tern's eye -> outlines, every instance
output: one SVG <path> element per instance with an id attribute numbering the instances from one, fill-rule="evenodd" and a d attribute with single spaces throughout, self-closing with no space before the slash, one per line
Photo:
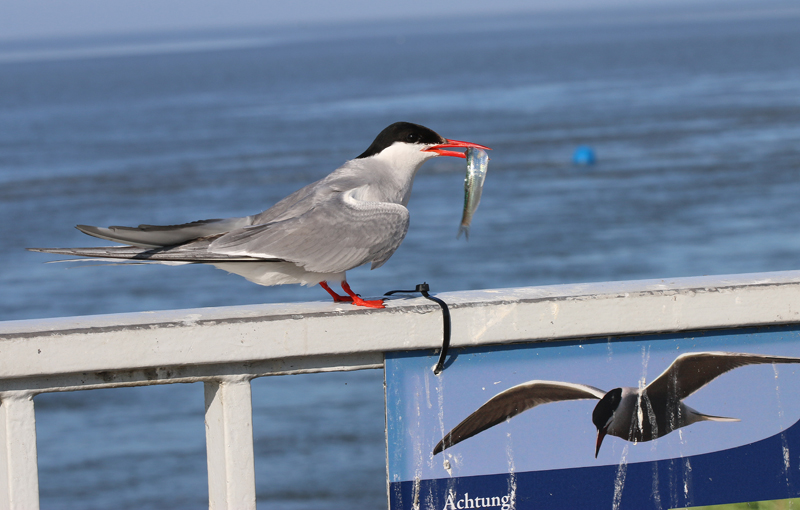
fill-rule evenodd
<path id="1" fill-rule="evenodd" d="M 415 143 L 419 140 L 419 136 L 415 133 L 409 133 L 406 137 L 406 141 L 410 143 Z"/>

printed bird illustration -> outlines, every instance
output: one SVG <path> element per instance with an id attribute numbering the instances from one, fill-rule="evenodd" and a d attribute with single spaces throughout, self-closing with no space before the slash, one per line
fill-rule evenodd
<path id="1" fill-rule="evenodd" d="M 606 392 L 595 387 L 565 382 L 532 380 L 512 387 L 494 396 L 445 435 L 433 450 L 433 455 L 538 405 L 569 400 L 599 399 L 592 413 L 592 421 L 597 429 L 596 458 L 605 436 L 610 435 L 634 442 L 652 441 L 680 428 L 702 421 L 735 422 L 741 420 L 699 413 L 681 401 L 723 374 L 744 365 L 800 363 L 800 358 L 729 352 L 698 352 L 679 355 L 665 371 L 645 387 L 619 387 Z"/>

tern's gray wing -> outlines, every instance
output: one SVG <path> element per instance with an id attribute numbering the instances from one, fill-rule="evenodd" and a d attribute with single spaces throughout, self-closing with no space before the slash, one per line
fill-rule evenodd
<path id="1" fill-rule="evenodd" d="M 88 235 L 112 241 L 145 248 L 155 248 L 176 245 L 208 236 L 230 232 L 250 226 L 264 224 L 300 215 L 314 206 L 314 197 L 326 187 L 319 181 L 308 185 L 286 197 L 270 208 L 256 215 L 252 216 L 223 219 L 213 219 L 197 221 L 185 224 L 160 226 L 152 225 L 140 225 L 136 227 L 113 226 L 106 228 L 83 225 L 78 225 L 77 228 Z"/>
<path id="2" fill-rule="evenodd" d="M 402 205 L 393 203 L 364 201 L 357 198 L 358 188 L 342 192 L 332 191 L 326 199 L 318 201 L 315 206 L 299 216 L 233 231 L 218 238 L 209 246 L 212 252 L 229 255 L 265 258 L 278 258 L 296 263 L 308 271 L 325 273 L 342 272 L 371 261 L 373 268 L 379 267 L 394 253 L 407 232 L 409 219 L 408 210 Z"/>
<path id="3" fill-rule="evenodd" d="M 443 438 L 435 447 L 433 451 L 434 455 L 460 442 L 538 405 L 560 401 L 586 399 L 601 399 L 606 393 L 598 388 L 585 385 L 554 381 L 546 381 L 534 380 L 510 388 L 496 395 L 460 423 Z"/>
<path id="4" fill-rule="evenodd" d="M 650 397 L 676 398 L 680 400 L 687 397 L 724 373 L 739 367 L 756 364 L 791 363 L 800 363 L 800 358 L 741 353 L 723 352 L 699 352 L 683 354 L 677 357 L 668 368 L 644 389 Z"/>
<path id="5" fill-rule="evenodd" d="M 99 238 L 145 248 L 154 248 L 175 245 L 206 236 L 223 233 L 247 226 L 252 224 L 249 217 L 241 218 L 219 219 L 202 220 L 180 225 L 157 226 L 151 225 L 141 225 L 134 227 L 113 226 L 106 228 L 83 225 L 79 225 L 75 228 L 89 235 Z"/>

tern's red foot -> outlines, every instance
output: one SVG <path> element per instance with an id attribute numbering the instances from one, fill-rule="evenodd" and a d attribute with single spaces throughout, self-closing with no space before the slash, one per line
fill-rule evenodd
<path id="1" fill-rule="evenodd" d="M 350 296 L 343 296 L 338 294 L 329 287 L 325 281 L 319 283 L 321 287 L 327 291 L 332 297 L 334 302 L 352 302 L 355 300 Z"/>
<path id="2" fill-rule="evenodd" d="M 355 297 L 352 301 L 354 305 L 367 307 L 374 308 L 386 308 L 382 300 L 364 300 L 359 297 Z"/>
<path id="3" fill-rule="evenodd" d="M 383 304 L 383 300 L 365 300 L 360 297 L 353 292 L 349 286 L 346 281 L 342 281 L 341 284 L 342 288 L 352 299 L 353 304 L 357 306 L 361 306 L 375 308 L 385 308 L 385 305 Z"/>

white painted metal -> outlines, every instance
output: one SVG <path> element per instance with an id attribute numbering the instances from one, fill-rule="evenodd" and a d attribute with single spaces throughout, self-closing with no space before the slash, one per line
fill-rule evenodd
<path id="1" fill-rule="evenodd" d="M 218 381 L 206 382 L 204 386 L 206 411 L 205 417 L 209 490 L 209 509 L 214 510 L 256 510 L 256 500 L 253 443 L 251 390 L 250 381 L 246 378 L 229 378 Z"/>
<path id="2" fill-rule="evenodd" d="M 215 376 L 200 369 L 184 371 L 181 367 L 211 364 L 233 366 L 253 362 L 274 362 L 258 375 L 334 368 L 338 357 L 362 358 L 365 368 L 382 364 L 382 352 L 398 350 L 436 348 L 441 338 L 441 317 L 437 306 L 422 298 L 393 300 L 383 311 L 321 302 L 273 305 L 262 305 L 6 322 L 0 323 L 0 380 L 34 377 L 45 387 L 44 377 L 51 377 L 52 387 L 85 386 L 84 374 L 102 374 L 91 382 L 97 386 L 117 386 L 116 379 L 137 379 L 131 372 L 138 370 L 152 383 L 165 379 Z M 437 294 L 452 306 L 453 347 L 582 337 L 795 322 L 800 321 L 800 270 L 764 274 L 564 285 Z"/>
<path id="3" fill-rule="evenodd" d="M 25 392 L 0 393 L 0 510 L 24 510 L 37 509 L 39 504 L 37 457 L 33 395 Z"/>
<path id="4" fill-rule="evenodd" d="M 255 508 L 250 380 L 259 376 L 383 367 L 383 354 L 389 351 L 438 348 L 441 344 L 442 324 L 438 306 L 422 298 L 393 300 L 382 311 L 327 303 L 307 303 L 216 308 L 23 321 L 0 322 L 0 506 L 30 510 L 38 508 L 38 483 L 36 475 L 35 423 L 32 396 L 43 392 L 201 381 L 206 384 L 206 413 L 210 508 Z M 800 323 L 800 270 L 761 274 L 566 285 L 437 294 L 451 306 L 453 347 L 776 324 Z"/>

